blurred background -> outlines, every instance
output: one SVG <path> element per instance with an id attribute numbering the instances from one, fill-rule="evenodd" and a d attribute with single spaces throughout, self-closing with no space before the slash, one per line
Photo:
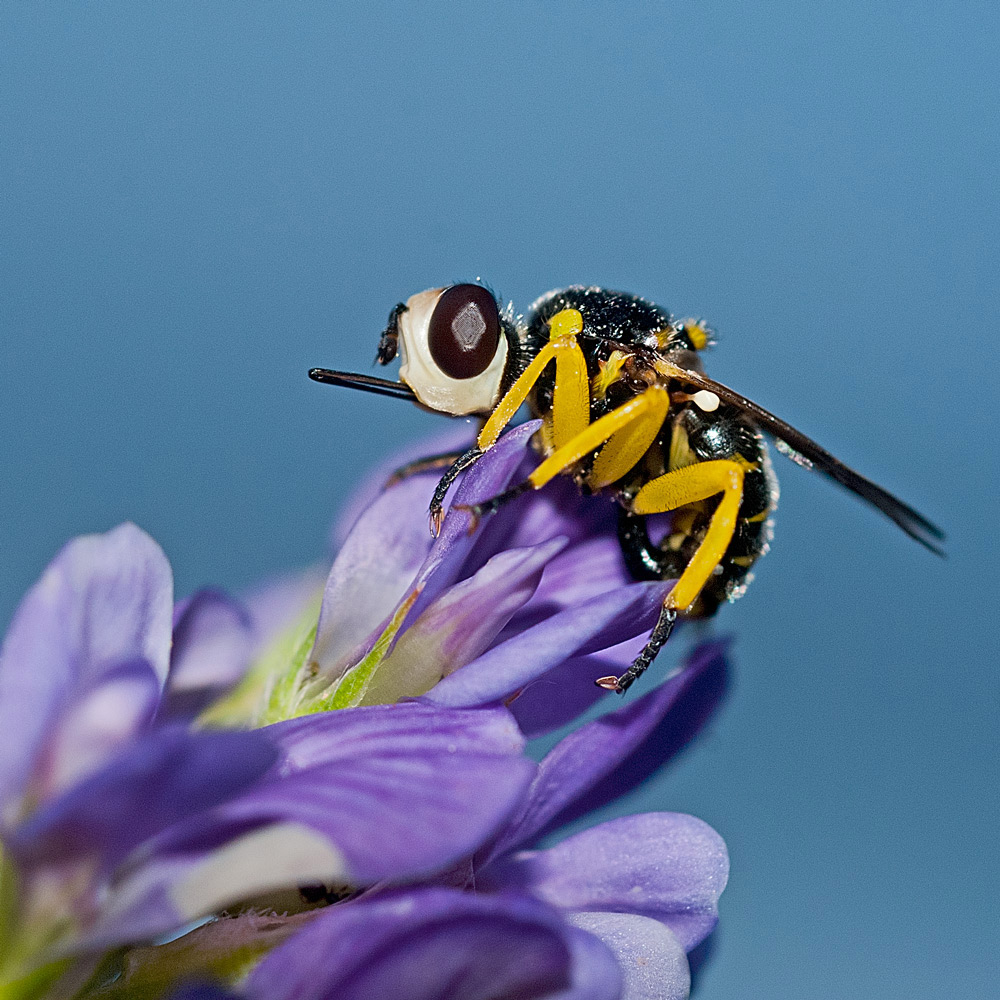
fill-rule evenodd
<path id="1" fill-rule="evenodd" d="M 712 955 L 698 979 L 699 997 L 993 997 L 996 984 L 997 459 L 998 26 L 995 4 L 475 4 L 450 2 L 415 5 L 233 4 L 2 5 L 0 82 L 0 457 L 0 623 L 65 539 L 131 518 L 159 539 L 173 563 L 180 595 L 208 582 L 237 590 L 269 574 L 324 558 L 329 523 L 358 477 L 400 444 L 442 429 L 445 420 L 389 400 L 320 387 L 305 377 L 312 365 L 367 371 L 390 306 L 425 287 L 481 277 L 521 308 L 547 289 L 581 281 L 638 292 L 681 314 L 705 316 L 720 334 L 709 372 L 765 405 L 948 528 L 948 561 L 938 561 L 853 497 L 777 456 L 783 490 L 774 544 L 745 600 L 719 613 L 716 627 L 735 636 L 735 689 L 709 732 L 661 779 L 630 798 L 625 808 L 689 811 L 709 821 L 728 840 L 733 870 Z"/>

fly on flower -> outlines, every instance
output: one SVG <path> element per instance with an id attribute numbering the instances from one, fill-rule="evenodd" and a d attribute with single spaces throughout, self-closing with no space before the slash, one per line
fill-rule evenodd
<path id="1" fill-rule="evenodd" d="M 535 442 L 544 459 L 522 483 L 471 508 L 474 515 L 487 515 L 523 492 L 540 489 L 558 475 L 571 476 L 585 493 L 607 492 L 619 506 L 618 536 L 628 570 L 638 580 L 675 580 L 644 648 L 623 675 L 598 678 L 597 685 L 622 694 L 647 668 L 669 636 L 678 616 L 707 617 L 745 591 L 752 564 L 767 551 L 778 489 L 762 433 L 772 435 L 778 449 L 797 463 L 820 471 L 878 509 L 923 546 L 940 555 L 943 532 L 921 514 L 847 466 L 786 422 L 704 373 L 700 354 L 711 342 L 711 330 L 699 320 L 675 320 L 667 310 L 634 295 L 593 287 L 574 286 L 542 295 L 521 318 L 479 283 L 427 289 L 394 307 L 379 342 L 376 362 L 385 366 L 400 354 L 399 382 L 323 369 L 310 370 L 313 380 L 403 398 L 453 416 L 477 415 L 484 419 L 474 446 L 464 452 L 435 456 L 401 469 L 399 475 L 435 468 L 446 469 L 430 505 L 432 527 L 439 531 L 448 486 L 492 447 L 524 402 L 544 422 Z M 651 540 L 647 519 L 670 512 L 669 529 L 659 542 Z"/>

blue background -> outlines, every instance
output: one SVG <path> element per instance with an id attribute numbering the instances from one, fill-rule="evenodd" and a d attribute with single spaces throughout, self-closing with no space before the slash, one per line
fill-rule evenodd
<path id="1" fill-rule="evenodd" d="M 709 733 L 661 780 L 626 805 L 692 811 L 726 836 L 734 866 L 713 958 L 701 975 L 701 997 L 994 996 L 996 939 L 997 475 L 998 18 L 995 4 L 427 4 L 354 12 L 347 4 L 227 4 L 3 5 L 0 280 L 0 619 L 66 538 L 133 518 L 165 546 L 182 593 L 209 582 L 237 589 L 266 574 L 317 559 L 338 503 L 367 466 L 401 443 L 440 428 L 443 420 L 391 401 L 314 386 L 304 375 L 313 364 L 367 371 L 389 307 L 415 290 L 480 275 L 522 307 L 545 289 L 579 281 L 638 291 L 682 314 L 705 315 L 721 333 L 709 370 L 784 417 L 949 528 L 949 561 L 939 562 L 851 496 L 778 458 L 783 491 L 774 547 L 746 598 L 717 619 L 737 637 L 735 690 Z"/>

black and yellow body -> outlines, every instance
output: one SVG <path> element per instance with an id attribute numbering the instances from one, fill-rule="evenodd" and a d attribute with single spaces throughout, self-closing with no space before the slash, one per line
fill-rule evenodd
<path id="1" fill-rule="evenodd" d="M 650 539 L 647 514 L 633 513 L 632 502 L 644 485 L 666 473 L 705 461 L 733 461 L 743 467 L 742 493 L 732 539 L 693 604 L 684 609 L 687 616 L 710 616 L 721 603 L 741 595 L 752 563 L 767 551 L 771 533 L 770 515 L 777 503 L 778 489 L 762 433 L 736 407 L 709 399 L 704 410 L 681 382 L 666 381 L 671 404 L 659 431 L 641 458 L 622 478 L 605 488 L 614 494 L 619 504 L 619 536 L 627 568 L 636 580 L 679 579 L 702 541 L 718 500 L 697 500 L 672 511 L 668 525 L 660 522 L 656 545 Z M 548 294 L 534 304 L 523 322 L 527 356 L 536 356 L 547 341 L 550 319 L 564 309 L 578 310 L 583 324 L 577 339 L 586 364 L 590 387 L 590 423 L 663 381 L 655 361 L 666 360 L 686 370 L 702 370 L 698 352 L 710 344 L 708 331 L 699 323 L 674 321 L 665 309 L 635 296 L 599 288 L 573 287 Z M 548 370 L 538 381 L 528 402 L 535 416 L 551 418 L 555 373 Z M 592 455 L 574 467 L 573 474 L 581 488 L 587 491 Z M 551 449 L 551 432 L 547 428 L 540 437 Z"/>
<path id="2" fill-rule="evenodd" d="M 413 463 L 407 470 L 447 467 L 431 502 L 432 527 L 439 530 L 447 486 L 491 448 L 524 403 L 544 422 L 535 440 L 542 459 L 526 481 L 471 509 L 483 517 L 526 490 L 541 488 L 557 475 L 570 475 L 585 492 L 608 494 L 619 506 L 619 536 L 626 565 L 636 579 L 674 580 L 645 648 L 622 677 L 597 678 L 598 685 L 623 693 L 647 667 L 670 634 L 678 615 L 708 616 L 744 591 L 752 564 L 767 550 L 778 491 L 762 431 L 772 435 L 797 462 L 812 466 L 874 505 L 923 545 L 940 554 L 941 531 L 906 504 L 848 468 L 800 432 L 751 401 L 705 375 L 699 354 L 710 342 L 709 330 L 699 321 L 674 319 L 665 309 L 636 296 L 595 287 L 575 286 L 544 295 L 519 319 L 481 285 L 466 284 L 427 290 L 394 307 L 379 343 L 377 360 L 384 365 L 401 353 L 400 382 L 319 369 L 309 372 L 315 380 L 413 399 L 428 408 L 454 415 L 479 414 L 485 419 L 474 447 L 462 454 Z"/>

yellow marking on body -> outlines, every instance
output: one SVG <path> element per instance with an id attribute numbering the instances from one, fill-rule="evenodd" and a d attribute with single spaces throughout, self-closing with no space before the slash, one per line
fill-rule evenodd
<path id="1" fill-rule="evenodd" d="M 764 521 L 767 517 L 769 513 L 769 508 L 766 508 L 758 514 L 744 518 L 747 522 L 754 523 Z"/>
<path id="2" fill-rule="evenodd" d="M 646 414 L 653 408 L 666 412 L 669 407 L 669 397 L 665 389 L 659 386 L 654 386 L 592 423 L 570 441 L 560 447 L 536 468 L 529 477 L 532 487 L 537 489 L 609 440 L 615 433 Z"/>
<path id="3" fill-rule="evenodd" d="M 708 345 L 709 339 L 709 330 L 701 323 L 692 319 L 683 320 L 684 327 L 696 350 L 701 351 Z"/>
<path id="4" fill-rule="evenodd" d="M 753 463 L 737 452 L 730 460 L 739 465 L 744 472 L 756 471 L 759 467 L 757 463 Z"/>
<path id="5" fill-rule="evenodd" d="M 555 358 L 557 367 L 553 406 L 555 440 L 567 439 L 587 426 L 589 419 L 589 382 L 587 376 L 585 359 L 575 337 L 583 328 L 582 314 L 576 309 L 563 309 L 550 320 L 550 339 L 499 402 L 484 425 L 477 439 L 477 446 L 484 451 L 493 446 L 506 426 L 514 416 L 549 363 Z M 560 415 L 566 430 L 561 432 L 558 425 Z M 559 395 L 565 395 L 566 399 L 560 402 Z"/>
<path id="6" fill-rule="evenodd" d="M 668 467 L 670 471 L 694 464 L 699 460 L 690 446 L 688 432 L 680 422 L 674 424 L 672 431 L 669 450 Z"/>
<path id="7" fill-rule="evenodd" d="M 599 361 L 599 370 L 591 381 L 591 390 L 594 398 L 603 399 L 609 387 L 621 378 L 621 371 L 625 362 L 631 355 L 616 349 L 611 354 L 607 360 Z"/>
<path id="8" fill-rule="evenodd" d="M 736 565 L 743 568 L 747 568 L 752 565 L 755 560 L 753 556 L 741 556 L 739 557 L 732 557 L 730 561 Z"/>
<path id="9" fill-rule="evenodd" d="M 688 609 L 694 602 L 722 559 L 734 533 L 743 489 L 744 469 L 735 461 L 714 459 L 670 472 L 646 484 L 635 497 L 631 509 L 638 514 L 652 514 L 673 510 L 693 502 L 704 500 L 721 493 L 722 497 L 712 516 L 702 542 L 666 599 L 666 605 L 681 611 Z"/>

